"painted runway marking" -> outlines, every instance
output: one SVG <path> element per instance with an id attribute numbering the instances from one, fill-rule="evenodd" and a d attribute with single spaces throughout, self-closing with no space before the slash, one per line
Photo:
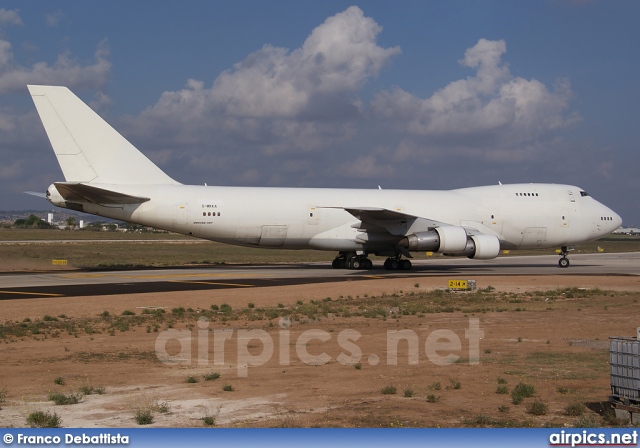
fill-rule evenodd
<path id="1" fill-rule="evenodd" d="M 233 274 L 223 273 L 219 274 L 205 273 L 190 274 L 178 273 L 180 274 L 148 275 L 135 275 L 121 276 L 121 278 L 157 278 L 161 279 L 164 278 L 187 277 L 223 277 L 221 276 L 230 277 L 247 277 L 251 275 L 252 277 L 256 277 L 256 275 L 246 274 Z"/>
<path id="2" fill-rule="evenodd" d="M 246 284 L 226 283 L 220 282 L 188 281 L 173 280 L 170 282 L 175 283 L 200 284 L 209 285 L 231 286 L 246 287 L 253 287 L 256 285 Z"/>
<path id="3" fill-rule="evenodd" d="M 37 292 L 28 292 L 10 291 L 0 290 L 0 294 L 7 294 L 28 295 L 36 295 L 45 296 L 58 297 L 65 296 L 62 294 L 45 293 Z"/>
<path id="4" fill-rule="evenodd" d="M 101 278 L 106 276 L 108 274 L 69 274 L 65 275 L 61 275 L 62 278 Z"/>

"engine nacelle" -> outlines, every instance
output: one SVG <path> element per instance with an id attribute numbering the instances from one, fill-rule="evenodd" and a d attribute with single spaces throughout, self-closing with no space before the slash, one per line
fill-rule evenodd
<path id="1" fill-rule="evenodd" d="M 466 256 L 471 259 L 492 259 L 498 256 L 500 249 L 500 243 L 497 237 L 488 235 L 472 235 L 467 240 L 465 249 L 461 252 L 448 252 L 444 255 L 453 256 Z"/>
<path id="2" fill-rule="evenodd" d="M 66 202 L 64 198 L 60 194 L 54 184 L 51 184 L 47 190 L 46 195 L 46 199 L 51 203 L 56 206 L 62 207 L 66 207 Z"/>
<path id="3" fill-rule="evenodd" d="M 465 250 L 468 238 L 464 228 L 457 226 L 443 226 L 427 232 L 419 232 L 406 236 L 399 244 L 405 247 L 409 250 L 418 251 L 447 252 L 461 252 Z"/>

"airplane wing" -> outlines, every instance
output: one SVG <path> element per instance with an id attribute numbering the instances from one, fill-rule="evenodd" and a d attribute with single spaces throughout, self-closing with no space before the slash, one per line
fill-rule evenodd
<path id="1" fill-rule="evenodd" d="M 88 202 L 103 205 L 113 205 L 134 204 L 146 202 L 151 198 L 134 196 L 81 183 L 56 182 L 54 185 L 62 197 L 69 202 Z"/>
<path id="2" fill-rule="evenodd" d="M 426 231 L 435 227 L 448 225 L 437 221 L 383 208 L 365 207 L 335 207 L 346 211 L 360 221 L 358 228 L 362 231 L 370 233 L 387 233 L 396 237 L 405 237 L 409 232 Z"/>

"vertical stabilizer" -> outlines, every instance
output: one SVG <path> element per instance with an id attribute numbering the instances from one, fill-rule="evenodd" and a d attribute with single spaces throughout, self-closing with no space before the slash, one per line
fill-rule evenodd
<path id="1" fill-rule="evenodd" d="M 66 87 L 29 85 L 28 88 L 67 182 L 97 183 L 104 184 L 179 184 L 168 176 Z"/>

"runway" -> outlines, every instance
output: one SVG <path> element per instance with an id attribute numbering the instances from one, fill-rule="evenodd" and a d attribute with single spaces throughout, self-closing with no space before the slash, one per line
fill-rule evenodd
<path id="1" fill-rule="evenodd" d="M 579 254 L 571 256 L 571 267 L 564 269 L 557 267 L 558 256 L 509 256 L 486 261 L 478 261 L 461 258 L 438 257 L 425 260 L 416 260 L 411 271 L 386 271 L 382 266 L 382 259 L 376 259 L 372 270 L 365 271 L 339 270 L 333 269 L 325 263 L 314 263 L 283 265 L 219 265 L 203 267 L 187 268 L 85 271 L 67 271 L 40 273 L 0 273 L 0 300 L 39 298 L 50 298 L 123 294 L 239 288 L 259 288 L 269 286 L 278 286 L 393 278 L 434 276 L 466 279 L 480 276 L 555 275 L 577 275 L 640 276 L 640 252 L 620 253 Z"/>

